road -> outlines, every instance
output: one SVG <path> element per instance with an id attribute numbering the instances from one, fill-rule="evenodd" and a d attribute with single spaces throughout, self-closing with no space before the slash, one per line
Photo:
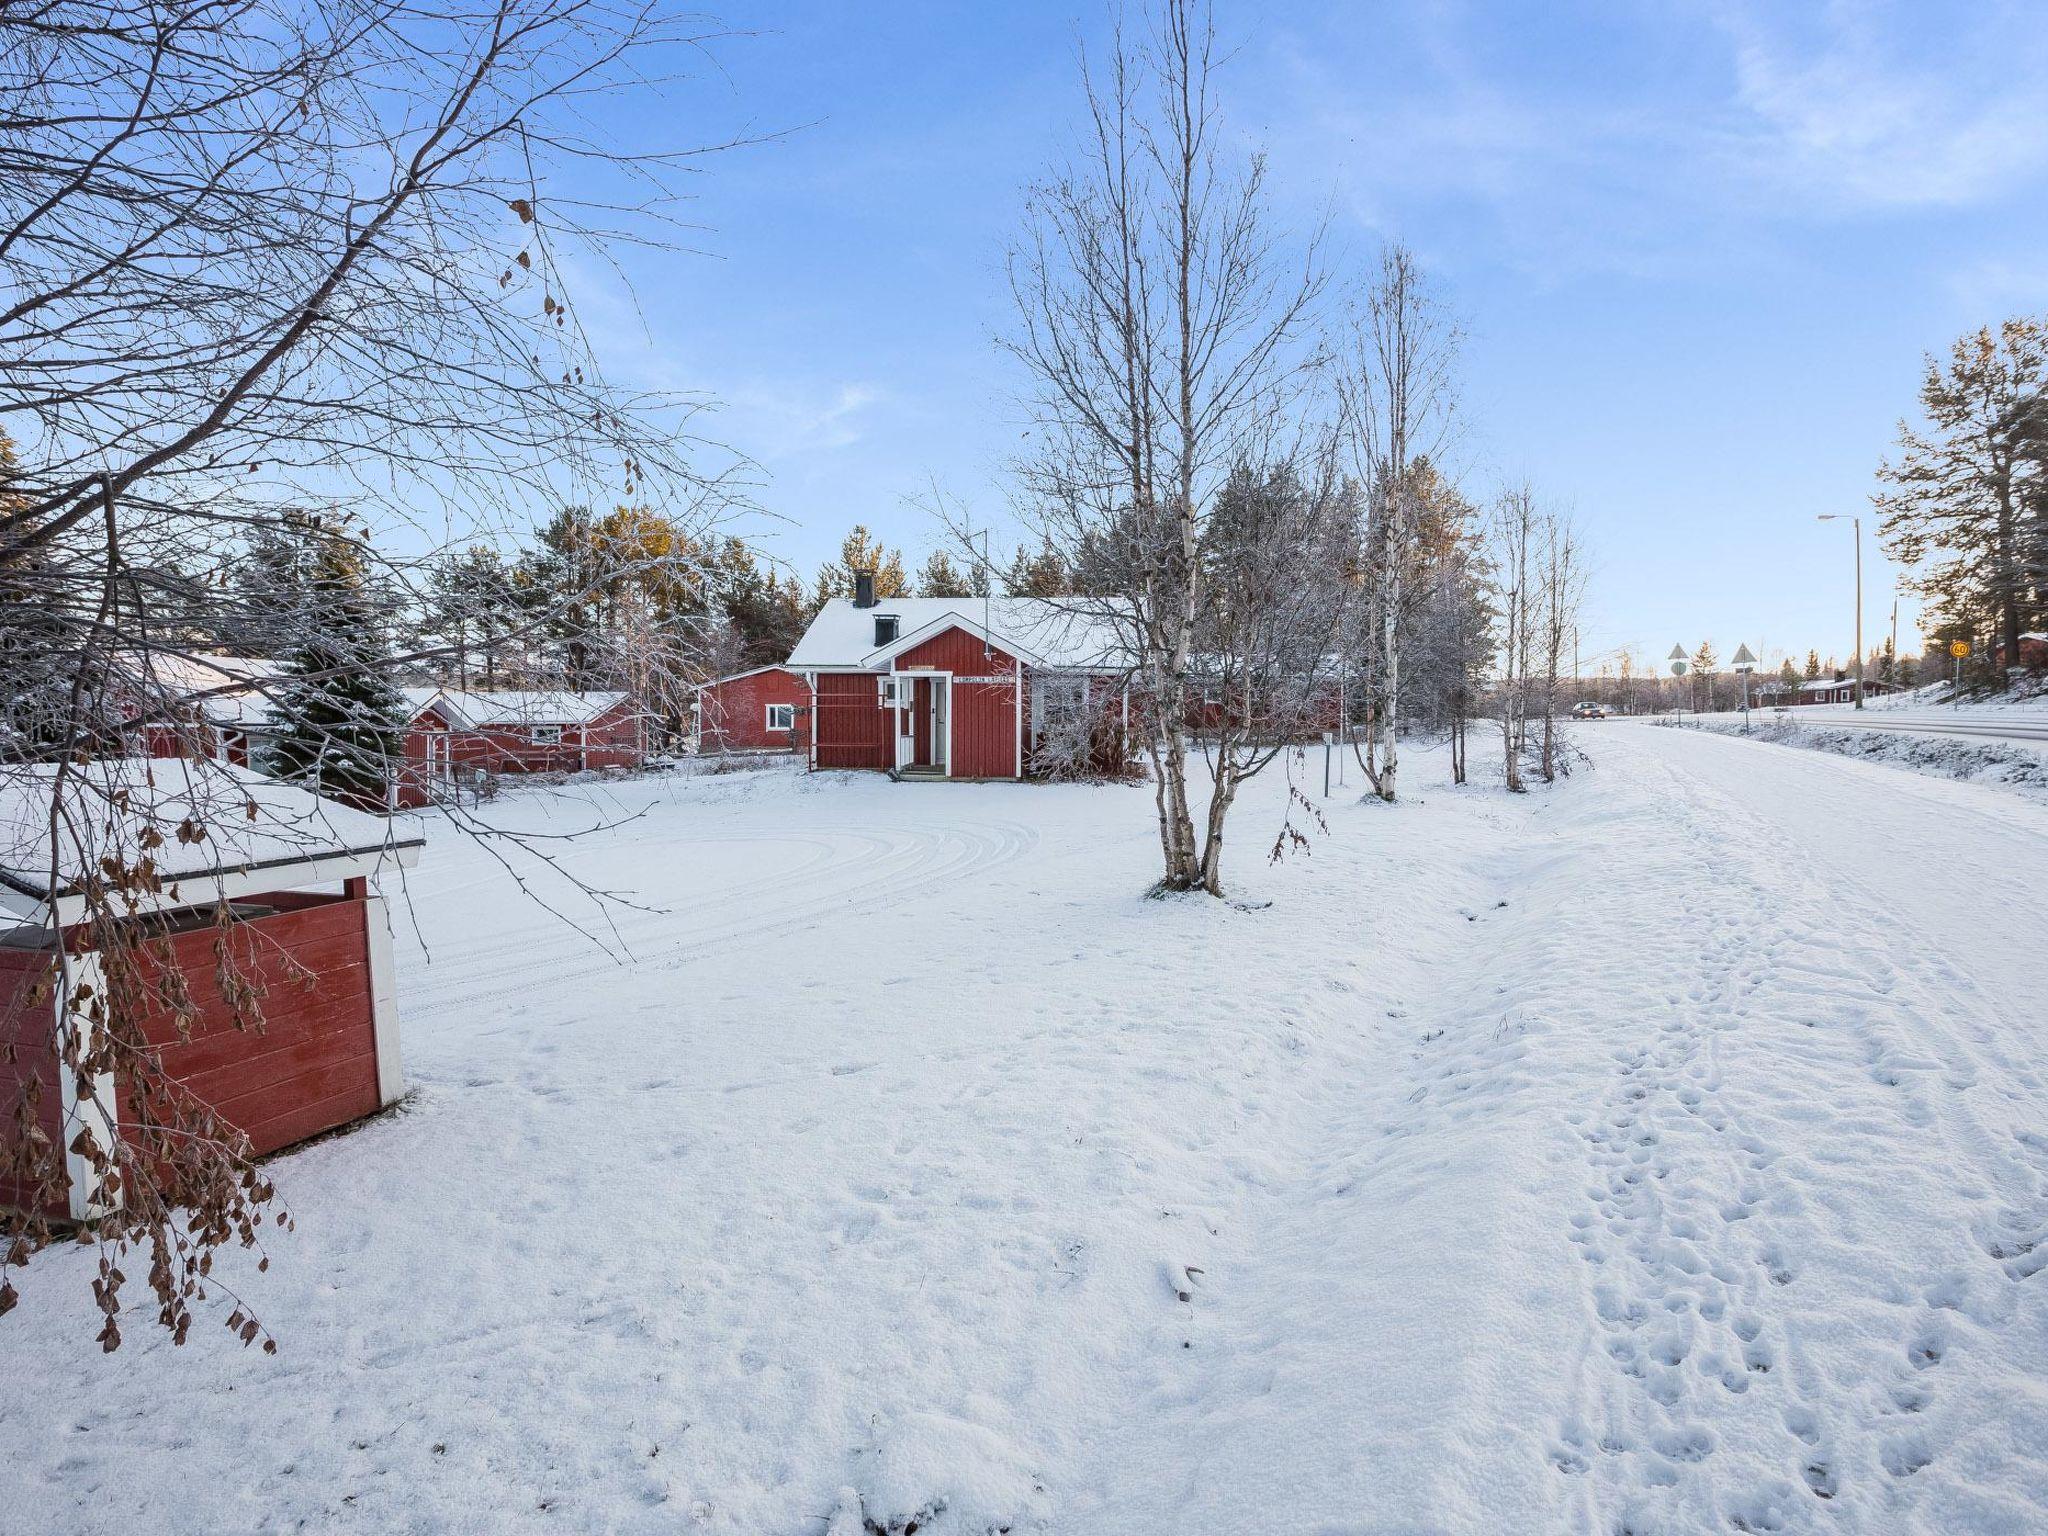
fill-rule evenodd
<path id="1" fill-rule="evenodd" d="M 2048 711 L 1945 709 L 1937 707 L 1889 710 L 1820 706 L 1770 713 L 1769 718 L 1789 718 L 1814 727 L 1888 731 L 1909 734 L 1963 737 L 2033 745 L 2048 744 Z"/>

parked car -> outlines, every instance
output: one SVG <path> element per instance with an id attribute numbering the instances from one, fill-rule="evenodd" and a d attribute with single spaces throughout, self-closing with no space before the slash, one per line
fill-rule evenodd
<path id="1" fill-rule="evenodd" d="M 1590 701 L 1581 701 L 1573 707 L 1571 714 L 1573 719 L 1595 719 L 1606 718 L 1611 712 L 1606 706 Z"/>

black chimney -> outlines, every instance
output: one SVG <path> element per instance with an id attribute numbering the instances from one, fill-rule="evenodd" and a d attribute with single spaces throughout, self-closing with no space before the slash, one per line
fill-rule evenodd
<path id="1" fill-rule="evenodd" d="M 854 607 L 862 609 L 873 608 L 876 604 L 874 584 L 874 573 L 869 570 L 859 570 L 854 573 L 855 586 Z"/>

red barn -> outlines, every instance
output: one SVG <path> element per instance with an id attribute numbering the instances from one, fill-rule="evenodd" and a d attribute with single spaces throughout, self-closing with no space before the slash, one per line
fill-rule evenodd
<path id="1" fill-rule="evenodd" d="M 1108 740 L 1100 720 L 1127 715 L 1120 646 L 1109 626 L 1048 600 L 1013 598 L 872 598 L 863 577 L 859 597 L 833 600 L 815 618 L 785 667 L 804 679 L 811 695 L 806 748 L 815 769 L 875 769 L 915 778 L 1006 779 L 1029 776 L 1037 750 L 1077 717 L 1091 739 Z M 1113 754 L 1122 756 L 1120 729 Z"/>
<path id="2" fill-rule="evenodd" d="M 701 685 L 697 690 L 696 733 L 699 752 L 794 751 L 808 739 L 812 689 L 805 678 L 783 666 L 763 666 Z"/>
<path id="3" fill-rule="evenodd" d="M 267 1153 L 376 1111 L 403 1094 L 388 914 L 373 877 L 415 863 L 421 839 L 395 835 L 392 824 L 248 770 L 200 762 L 108 758 L 81 767 L 68 794 L 76 831 L 59 851 L 54 889 L 48 828 L 53 767 L 17 764 L 0 783 L 0 1045 L 0 1094 L 13 1103 L 22 1082 L 38 1080 L 43 1132 L 67 1148 L 83 1127 L 119 1119 L 132 1091 L 117 1075 L 86 1086 L 57 1069 L 64 1034 L 93 1027 L 84 1011 L 61 1007 L 51 979 L 62 965 L 79 984 L 91 981 L 99 968 L 77 883 L 109 858 L 133 868 L 148 847 L 160 883 L 125 920 L 149 943 L 137 953 L 145 983 L 165 965 L 179 972 L 193 1008 L 185 1029 L 153 999 L 141 1022 L 168 1075 Z M 62 1214 L 82 1220 L 102 1206 L 96 1177 L 83 1157 L 68 1153 Z M 233 960 L 226 980 L 258 989 L 262 1028 L 249 1029 L 224 994 L 218 948 Z M 0 1204 L 24 1204 L 34 1193 L 0 1183 Z M 195 821 L 206 829 L 200 840 L 180 839 L 178 829 Z"/>
<path id="4" fill-rule="evenodd" d="M 399 803 L 409 807 L 424 804 L 467 773 L 573 772 L 604 768 L 639 768 L 645 761 L 647 713 L 631 695 L 623 692 L 485 692 L 438 689 L 410 691 L 413 712 L 405 736 Z"/>

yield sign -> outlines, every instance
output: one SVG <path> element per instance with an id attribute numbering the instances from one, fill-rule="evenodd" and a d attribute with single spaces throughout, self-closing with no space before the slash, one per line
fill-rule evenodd
<path id="1" fill-rule="evenodd" d="M 1740 646 L 1737 653 L 1732 659 L 1731 665 L 1738 670 L 1746 670 L 1753 669 L 1757 664 L 1757 659 L 1745 644 Z"/>

